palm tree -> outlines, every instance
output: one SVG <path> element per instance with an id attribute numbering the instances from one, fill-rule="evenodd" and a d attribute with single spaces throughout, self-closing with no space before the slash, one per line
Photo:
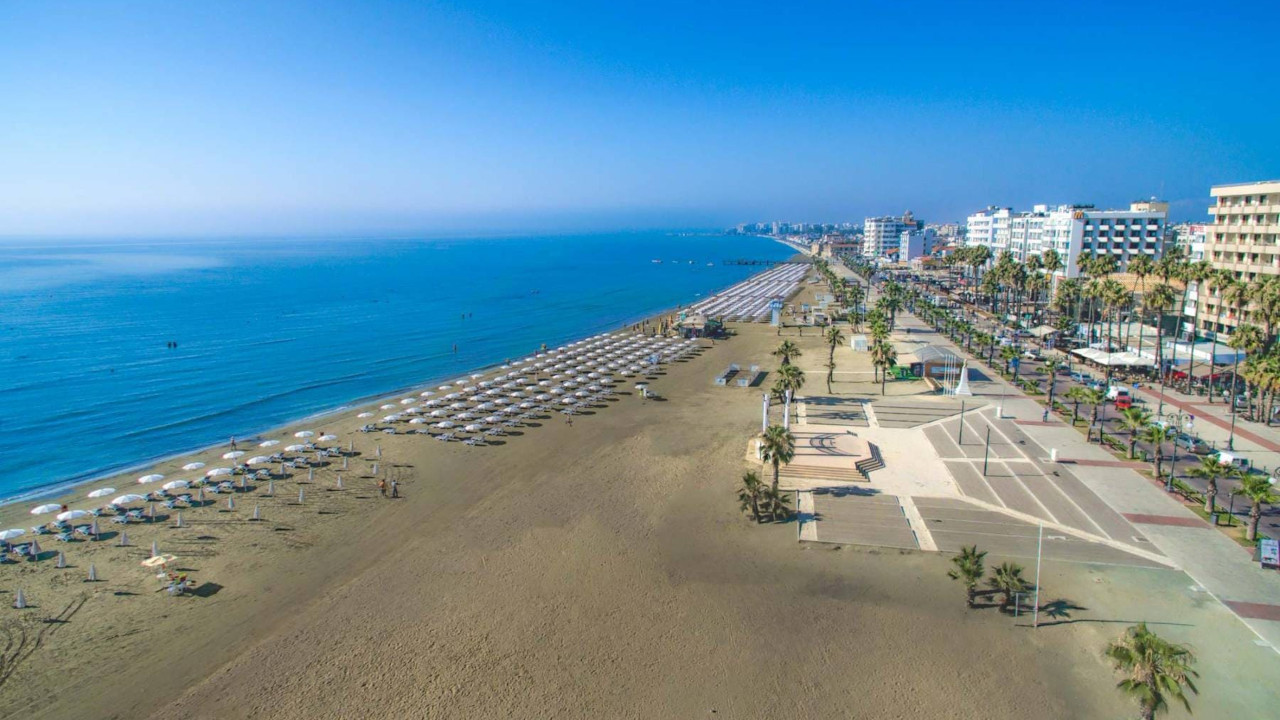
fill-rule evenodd
<path id="1" fill-rule="evenodd" d="M 1001 611 L 1007 610 L 1012 603 L 1015 594 L 1026 592 L 1030 588 L 1027 582 L 1022 576 L 1023 568 L 1015 563 L 1005 562 L 995 569 L 992 576 L 987 579 L 988 586 L 1002 594 Z"/>
<path id="2" fill-rule="evenodd" d="M 833 325 L 826 329 L 825 338 L 829 345 L 828 372 L 827 379 L 828 389 L 828 393 L 831 393 L 831 387 L 832 377 L 836 366 L 834 358 L 834 352 L 837 346 L 841 344 L 845 338 L 840 330 L 837 326 Z"/>
<path id="3" fill-rule="evenodd" d="M 790 391 L 792 398 L 805 385 L 805 373 L 798 366 L 787 364 L 779 368 L 775 382 L 775 385 L 779 386 L 783 392 Z"/>
<path id="4" fill-rule="evenodd" d="M 795 449 L 794 436 L 785 428 L 779 425 L 770 425 L 761 436 L 761 453 L 764 461 L 772 465 L 773 475 L 771 490 L 776 494 L 779 482 L 780 469 L 782 465 L 789 464 L 794 457 Z"/>
<path id="5" fill-rule="evenodd" d="M 762 493 L 762 503 L 768 510 L 771 520 L 777 521 L 786 519 L 791 516 L 790 498 L 788 494 L 775 488 L 765 487 Z"/>
<path id="6" fill-rule="evenodd" d="M 1135 456 L 1135 447 L 1141 432 L 1151 423 L 1151 413 L 1143 408 L 1131 407 L 1120 413 L 1119 421 L 1129 435 L 1128 457 L 1131 461 Z"/>
<path id="7" fill-rule="evenodd" d="M 1105 401 L 1105 394 L 1102 389 L 1082 388 L 1083 392 L 1081 400 L 1087 404 L 1091 405 L 1090 431 L 1086 435 L 1087 442 L 1090 437 L 1092 427 L 1098 425 L 1099 412 L 1100 408 Z M 1102 443 L 1102 431 L 1099 427 L 1099 442 Z"/>
<path id="8" fill-rule="evenodd" d="M 1079 386 L 1075 386 L 1068 389 L 1065 395 L 1065 397 L 1073 402 L 1072 421 L 1073 427 L 1078 420 L 1079 416 L 1079 407 L 1082 402 L 1087 402 L 1090 398 L 1089 389 Z"/>
<path id="9" fill-rule="evenodd" d="M 1205 480 L 1207 484 L 1204 510 L 1208 515 L 1214 512 L 1216 497 L 1218 490 L 1218 480 L 1230 474 L 1230 467 L 1222 464 L 1216 455 L 1212 456 L 1204 456 L 1200 458 L 1200 464 L 1187 471 L 1190 476 Z"/>
<path id="10" fill-rule="evenodd" d="M 1048 394 L 1047 403 L 1049 408 L 1052 409 L 1054 401 L 1056 384 L 1056 377 L 1058 370 L 1064 366 L 1063 362 L 1055 358 L 1049 358 L 1043 364 L 1043 368 L 1048 374 Z"/>
<path id="11" fill-rule="evenodd" d="M 960 580 L 965 585 L 967 606 L 973 608 L 976 595 L 976 588 L 985 574 L 985 568 L 984 559 L 987 554 L 987 551 L 978 551 L 977 546 L 962 546 L 960 554 L 953 557 L 951 561 L 955 567 L 947 573 L 952 580 Z"/>
<path id="12" fill-rule="evenodd" d="M 1156 479 L 1162 477 L 1163 444 L 1167 442 L 1175 442 L 1179 431 L 1171 425 L 1162 425 L 1152 424 L 1141 430 L 1141 439 L 1154 447 L 1153 467 Z"/>
<path id="13" fill-rule="evenodd" d="M 1153 720 L 1157 713 L 1168 709 L 1167 696 L 1181 703 L 1190 714 L 1190 705 L 1183 688 L 1194 694 L 1199 694 L 1192 680 L 1199 675 L 1192 667 L 1196 658 L 1187 647 L 1168 642 L 1151 632 L 1143 622 L 1126 630 L 1124 635 L 1109 644 L 1104 654 L 1125 677 L 1116 686 L 1139 703 L 1141 720 Z"/>
<path id="14" fill-rule="evenodd" d="M 1186 284 L 1184 291 L 1183 304 L 1185 308 L 1188 297 L 1190 287 L 1193 282 L 1197 285 L 1198 294 L 1208 295 L 1206 279 L 1207 280 L 1213 275 L 1214 269 L 1208 261 L 1202 260 L 1185 266 L 1182 273 L 1182 278 Z M 1198 302 L 1194 304 L 1192 326 L 1190 359 L 1187 374 L 1186 391 L 1189 395 L 1192 390 L 1192 383 L 1195 360 L 1194 346 L 1198 338 L 1199 308 L 1206 303 Z"/>
<path id="15" fill-rule="evenodd" d="M 1251 502 L 1250 518 L 1246 533 L 1246 540 L 1251 542 L 1256 540 L 1258 527 L 1262 512 L 1262 505 L 1280 503 L 1280 498 L 1276 494 L 1268 476 L 1245 472 L 1240 475 L 1240 485 L 1235 494 L 1242 495 Z"/>
<path id="16" fill-rule="evenodd" d="M 789 365 L 792 359 L 802 356 L 802 352 L 794 342 L 787 340 L 781 343 L 772 353 L 772 355 L 781 357 L 781 361 L 782 365 Z"/>
<path id="17" fill-rule="evenodd" d="M 887 379 L 887 371 L 896 364 L 897 360 L 896 351 L 891 343 L 885 341 L 881 341 L 874 344 L 871 348 L 870 353 L 874 368 L 879 369 L 881 385 L 881 394 L 885 396 L 885 386 Z"/>
<path id="18" fill-rule="evenodd" d="M 1000 352 L 1000 356 L 1004 364 L 1004 373 L 1008 374 L 1011 361 L 1017 358 L 1019 355 L 1018 351 L 1011 345 L 1001 347 Z"/>
<path id="19" fill-rule="evenodd" d="M 737 491 L 740 507 L 744 512 L 750 510 L 753 520 L 757 523 L 761 521 L 760 501 L 764 486 L 756 472 L 748 470 L 742 477 L 742 485 Z"/>
<path id="20" fill-rule="evenodd" d="M 1143 296 L 1143 308 L 1155 314 L 1155 319 L 1157 332 L 1156 353 L 1155 351 L 1157 370 L 1161 378 L 1162 392 L 1164 384 L 1165 373 L 1163 363 L 1162 330 L 1162 321 L 1164 314 L 1171 309 L 1176 298 L 1174 292 L 1168 284 L 1162 284 L 1155 287 L 1150 294 Z"/>
<path id="21" fill-rule="evenodd" d="M 1231 396 L 1230 403 L 1233 420 L 1236 412 L 1237 380 L 1240 374 L 1240 352 L 1244 352 L 1247 357 L 1252 357 L 1263 347 L 1264 339 L 1261 329 L 1256 326 L 1248 324 L 1240 324 L 1231 335 L 1228 344 L 1236 352 L 1233 363 Z M 1228 441 L 1228 449 L 1233 448 L 1234 432 L 1234 423 L 1233 423 Z"/>

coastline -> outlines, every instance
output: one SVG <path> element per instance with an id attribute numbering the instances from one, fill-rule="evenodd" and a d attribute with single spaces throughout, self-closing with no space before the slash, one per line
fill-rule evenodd
<path id="1" fill-rule="evenodd" d="M 83 486 L 107 480 L 190 455 L 206 453 L 227 444 L 220 440 L 205 444 L 194 444 L 185 448 L 137 460 L 124 462 L 99 470 L 89 471 L 82 475 L 55 481 L 48 485 L 24 491 L 11 496 L 0 498 L 0 512 L 20 503 L 61 498 Z M 504 361 L 496 360 L 486 364 L 461 369 L 422 380 L 409 385 L 356 398 L 316 409 L 306 414 L 232 435 L 239 440 L 251 441 L 286 428 L 339 415 L 345 412 L 393 398 L 401 394 L 429 389 L 445 381 L 451 381 L 459 374 L 486 373 L 498 368 Z M 614 323 L 604 324 L 563 337 L 550 339 L 546 344 L 551 347 L 580 340 L 602 332 L 609 332 L 666 316 L 679 311 L 702 298 L 719 293 L 766 271 L 762 270 L 742 279 L 706 291 L 685 302 L 656 311 L 639 313 L 619 324 Z M 794 250 L 789 244 L 779 240 L 784 245 Z"/>

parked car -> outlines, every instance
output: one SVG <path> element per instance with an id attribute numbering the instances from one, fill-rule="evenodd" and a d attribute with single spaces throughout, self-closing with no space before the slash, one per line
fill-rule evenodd
<path id="1" fill-rule="evenodd" d="M 1131 398 L 1131 393 L 1128 387 L 1117 385 L 1111 385 L 1107 390 L 1106 395 L 1106 399 L 1113 402 L 1123 396 L 1127 396 Z"/>
<path id="2" fill-rule="evenodd" d="M 1027 348 L 1022 354 L 1022 358 L 1027 360 L 1036 361 L 1042 360 L 1042 356 L 1040 352 L 1033 348 Z"/>
<path id="3" fill-rule="evenodd" d="M 1223 451 L 1219 451 L 1217 457 L 1220 464 L 1227 465 L 1243 470 L 1249 470 L 1251 464 L 1248 459 L 1234 454 Z"/>
<path id="4" fill-rule="evenodd" d="M 1177 446 L 1182 448 L 1196 455 L 1208 455 L 1212 450 L 1211 446 L 1200 438 L 1191 436 L 1184 433 L 1180 433 L 1175 441 Z"/>
<path id="5" fill-rule="evenodd" d="M 1079 371 L 1072 371 L 1070 374 L 1070 379 L 1080 383 L 1086 383 L 1092 379 L 1087 373 Z"/>

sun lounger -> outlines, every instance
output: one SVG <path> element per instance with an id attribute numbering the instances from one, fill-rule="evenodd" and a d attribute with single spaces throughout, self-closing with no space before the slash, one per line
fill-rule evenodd
<path id="1" fill-rule="evenodd" d="M 75 533 L 83 536 L 87 538 L 93 535 L 91 525 L 81 525 L 75 527 L 73 531 Z"/>
<path id="2" fill-rule="evenodd" d="M 60 532 L 55 535 L 55 540 L 62 542 L 68 542 L 73 540 L 73 534 L 68 531 L 63 531 L 65 532 Z"/>
<path id="3" fill-rule="evenodd" d="M 485 444 L 481 437 L 472 437 L 467 439 L 463 442 L 470 446 L 477 446 Z"/>
<path id="4" fill-rule="evenodd" d="M 111 518 L 111 522 L 115 524 L 129 524 L 131 519 L 128 514 L 121 514 Z"/>
<path id="5" fill-rule="evenodd" d="M 134 509 L 128 511 L 125 516 L 132 520 L 141 520 L 143 517 L 143 511 L 140 509 Z"/>

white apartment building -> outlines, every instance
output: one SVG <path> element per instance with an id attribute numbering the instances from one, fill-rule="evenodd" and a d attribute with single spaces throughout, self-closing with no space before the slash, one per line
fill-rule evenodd
<path id="1" fill-rule="evenodd" d="M 888 254 L 889 250 L 899 248 L 903 232 L 917 229 L 920 223 L 912 217 L 911 211 L 907 211 L 900 217 L 889 216 L 865 219 L 863 229 L 863 255 L 869 257 L 882 257 Z"/>
<path id="2" fill-rule="evenodd" d="M 900 245 L 897 260 L 901 263 L 907 263 L 918 258 L 931 254 L 937 245 L 939 238 L 934 228 L 928 227 L 924 229 L 908 230 L 903 232 L 900 238 Z"/>
<path id="3" fill-rule="evenodd" d="M 1209 192 L 1214 201 L 1208 212 L 1214 217 L 1205 228 L 1204 256 L 1213 267 L 1231 271 L 1237 279 L 1249 282 L 1280 274 L 1280 180 L 1213 186 Z M 1200 331 L 1212 334 L 1223 333 L 1228 334 L 1243 321 L 1249 321 L 1254 309 L 1252 303 L 1240 313 L 1230 306 L 1224 307 L 1220 325 L 1216 317 L 1222 300 L 1215 289 L 1210 288 L 1200 309 Z M 1195 300 L 1200 301 L 1198 288 L 1193 288 Z"/>
<path id="4" fill-rule="evenodd" d="M 1018 262 L 1053 248 L 1062 260 L 1064 267 L 1060 274 L 1071 278 L 1079 275 L 1081 260 L 1095 254 L 1109 254 L 1116 259 L 1117 268 L 1123 272 L 1132 257 L 1142 253 L 1157 259 L 1163 254 L 1168 211 L 1168 204 L 1154 201 L 1134 202 L 1128 210 L 1097 210 L 1090 206 L 1065 205 L 1053 207 L 1038 204 L 1029 212 L 1014 213 L 1010 208 L 991 207 L 968 217 L 966 245 L 984 245 L 990 247 L 994 259 L 1007 250 Z"/>

